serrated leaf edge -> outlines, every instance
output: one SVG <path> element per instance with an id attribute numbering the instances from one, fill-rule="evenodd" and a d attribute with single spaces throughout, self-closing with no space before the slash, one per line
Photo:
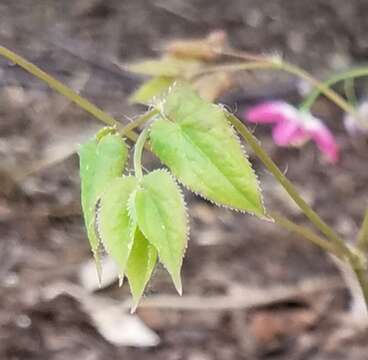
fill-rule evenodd
<path id="1" fill-rule="evenodd" d="M 202 192 L 196 191 L 192 189 L 182 181 L 180 179 L 173 169 L 170 168 L 164 161 L 160 160 L 170 171 L 169 172 L 174 179 L 176 183 L 181 184 L 184 188 L 214 205 L 218 207 L 228 209 L 239 213 L 251 215 L 263 220 L 274 222 L 274 220 L 266 214 L 264 203 L 264 200 L 260 183 L 257 173 L 255 172 L 246 152 L 245 149 L 240 140 L 232 125 L 226 120 L 230 127 L 234 136 L 234 139 L 239 143 L 243 156 L 246 158 L 255 177 L 259 193 L 260 193 L 260 200 L 262 208 L 265 214 L 264 215 L 258 214 L 251 211 L 237 208 L 218 202 L 207 197 Z M 158 109 L 162 117 L 168 121 L 172 122 L 162 111 L 162 109 Z M 149 131 L 149 138 L 152 128 L 152 124 L 150 124 Z M 218 106 L 213 104 L 211 105 Z M 160 105 L 163 106 L 163 104 Z"/>
<path id="2" fill-rule="evenodd" d="M 99 281 L 99 284 L 101 287 L 103 270 L 100 262 L 100 253 L 103 251 L 110 255 L 108 251 L 99 227 L 99 219 L 101 207 L 101 199 L 103 195 L 106 190 L 103 191 L 99 196 L 96 202 L 95 208 L 94 225 L 94 230 L 96 237 L 98 240 L 98 246 L 96 252 L 92 250 L 95 259 L 97 272 Z M 125 273 L 124 275 L 125 268 L 119 275 L 119 287 L 123 286 L 124 281 Z M 130 242 L 129 250 L 129 255 L 133 247 L 134 239 Z M 128 209 L 128 216 L 132 222 L 130 215 Z M 124 174 L 120 177 L 122 178 L 126 177 Z M 123 174 L 127 168 L 123 169 Z M 129 231 L 130 238 L 132 235 Z M 127 157 L 126 163 L 129 161 Z M 129 151 L 127 156 L 129 156 Z M 112 181 L 116 179 L 110 180 Z"/>
<path id="3" fill-rule="evenodd" d="M 178 190 L 183 207 L 185 216 L 185 226 L 186 224 L 185 231 L 186 229 L 185 236 L 185 246 L 183 249 L 182 260 L 180 264 L 180 270 L 178 279 L 174 279 L 173 275 L 170 273 L 165 265 L 161 260 L 159 251 L 155 245 L 151 243 L 149 239 L 144 232 L 139 226 L 138 221 L 137 224 L 140 230 L 145 237 L 148 241 L 156 250 L 158 255 L 159 261 L 171 276 L 174 283 L 176 289 L 180 296 L 182 295 L 182 291 L 181 270 L 183 261 L 188 245 L 190 229 L 189 217 L 187 209 L 187 205 L 181 188 L 176 179 L 171 172 L 164 168 L 159 169 L 155 169 L 148 174 L 151 174 L 157 172 L 163 172 L 169 175 L 173 181 L 176 186 Z M 132 208 L 133 212 L 135 212 L 134 205 L 136 191 L 133 198 L 132 194 L 128 201 L 130 203 L 130 207 Z"/>
<path id="4" fill-rule="evenodd" d="M 239 144 L 240 149 L 250 168 L 252 173 L 255 177 L 256 182 L 258 191 L 260 196 L 260 203 L 264 214 L 263 215 L 247 210 L 237 208 L 224 204 L 220 203 L 205 196 L 203 193 L 194 191 L 188 186 L 182 182 L 172 169 L 171 170 L 169 166 L 170 171 L 174 174 L 178 181 L 188 190 L 217 206 L 232 210 L 240 213 L 249 214 L 257 217 L 261 219 L 266 220 L 273 222 L 273 219 L 266 214 L 266 210 L 264 205 L 264 201 L 259 179 L 257 174 L 253 168 L 246 151 L 240 140 L 237 133 L 232 125 L 228 120 L 228 119 L 225 113 L 224 116 L 225 120 L 229 127 L 235 141 Z M 158 105 L 158 110 L 162 118 L 173 123 L 177 124 L 177 122 L 171 120 L 169 116 L 165 113 L 164 108 L 167 96 L 173 91 L 176 86 L 180 86 L 180 82 L 176 81 L 167 89 L 167 95 L 163 99 Z M 218 109 L 223 113 L 227 112 L 225 106 L 221 104 L 216 104 L 210 103 L 210 105 L 216 109 Z M 150 126 L 148 131 L 150 138 L 152 126 Z M 168 166 L 165 162 L 160 159 L 166 166 Z M 204 101 L 201 97 L 197 94 L 200 98 Z M 232 187 L 233 185 L 236 190 L 236 188 L 232 183 Z"/>

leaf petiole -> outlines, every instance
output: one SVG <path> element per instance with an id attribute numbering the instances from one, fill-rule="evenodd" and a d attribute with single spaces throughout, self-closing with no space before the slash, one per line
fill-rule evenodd
<path id="1" fill-rule="evenodd" d="M 142 155 L 144 146 L 148 137 L 148 128 L 145 128 L 140 134 L 135 144 L 134 153 L 134 168 L 135 174 L 138 179 L 142 179 L 143 175 L 142 166 L 141 164 L 142 160 Z"/>

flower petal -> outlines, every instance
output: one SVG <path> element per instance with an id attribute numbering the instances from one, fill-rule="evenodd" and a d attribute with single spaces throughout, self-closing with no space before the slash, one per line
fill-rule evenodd
<path id="1" fill-rule="evenodd" d="M 309 138 L 308 134 L 304 129 L 300 127 L 298 123 L 288 121 L 284 121 L 277 124 L 273 129 L 272 133 L 273 139 L 276 145 L 282 146 L 295 145 L 299 144 L 303 141 L 307 140 Z"/>
<path id="2" fill-rule="evenodd" d="M 285 102 L 281 101 L 269 101 L 252 107 L 244 113 L 244 118 L 249 122 L 265 124 L 268 123 L 277 123 L 285 121 L 294 121 L 298 122 L 299 115 L 297 110 L 292 106 Z"/>
<path id="3" fill-rule="evenodd" d="M 319 149 L 326 157 L 329 162 L 334 163 L 338 162 L 339 156 L 339 148 L 332 133 L 330 131 L 320 120 L 313 117 L 307 125 L 308 129 L 307 130 L 310 135 L 314 141 L 317 145 Z"/>
<path id="4" fill-rule="evenodd" d="M 280 146 L 299 146 L 306 141 L 312 138 L 317 145 L 319 149 L 326 157 L 329 162 L 336 163 L 339 157 L 339 151 L 338 146 L 332 134 L 322 121 L 314 117 L 308 112 L 301 112 L 288 103 L 281 101 L 269 101 L 250 108 L 244 114 L 244 118 L 248 121 L 253 123 L 268 124 L 275 123 L 272 134 L 274 142 Z"/>

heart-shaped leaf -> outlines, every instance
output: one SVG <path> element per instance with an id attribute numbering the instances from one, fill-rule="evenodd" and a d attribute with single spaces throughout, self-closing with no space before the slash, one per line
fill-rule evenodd
<path id="1" fill-rule="evenodd" d="M 183 257 L 187 242 L 187 216 L 183 197 L 177 185 L 170 174 L 164 170 L 156 170 L 143 177 L 136 191 L 132 200 L 135 215 L 139 228 L 150 243 L 157 249 L 160 260 L 166 268 L 171 276 L 178 292 L 181 294 L 182 289 L 180 273 Z"/>
<path id="2" fill-rule="evenodd" d="M 157 251 L 155 247 L 149 243 L 140 230 L 136 228 L 133 246 L 128 261 L 126 271 L 133 299 L 132 313 L 134 312 L 137 306 L 147 284 L 150 278 L 157 261 Z"/>
<path id="3" fill-rule="evenodd" d="M 138 180 L 132 176 L 119 177 L 111 181 L 103 193 L 100 200 L 97 216 L 97 228 L 99 236 L 106 250 L 112 257 L 119 266 L 121 276 L 123 277 L 126 267 L 127 262 L 133 246 L 134 236 L 136 226 L 130 217 L 128 211 L 128 199 L 136 187 Z"/>
<path id="4" fill-rule="evenodd" d="M 188 86 L 180 84 L 173 87 L 160 107 L 163 117 L 152 124 L 150 135 L 151 145 L 154 152 L 179 180 L 191 190 L 216 203 L 242 211 L 246 211 L 264 217 L 265 213 L 257 178 L 232 127 L 228 123 L 224 111 L 221 107 L 208 103 L 202 99 Z"/>
<path id="5" fill-rule="evenodd" d="M 96 234 L 95 227 L 95 217 L 96 203 L 110 181 L 117 177 L 122 175 L 127 159 L 128 152 L 127 147 L 124 141 L 119 135 L 115 134 L 100 132 L 98 136 L 81 146 L 79 151 L 80 163 L 81 193 L 81 198 L 83 213 L 91 248 L 98 263 L 98 256 L 99 240 Z"/>
<path id="6" fill-rule="evenodd" d="M 174 82 L 174 78 L 159 76 L 147 81 L 142 85 L 130 96 L 129 100 L 131 103 L 135 103 L 150 104 L 152 99 L 155 97 L 160 97 L 169 87 Z"/>

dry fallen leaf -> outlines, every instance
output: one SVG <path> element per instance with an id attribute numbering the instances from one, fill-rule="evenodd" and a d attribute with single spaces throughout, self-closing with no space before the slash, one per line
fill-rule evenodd
<path id="1" fill-rule="evenodd" d="M 115 305 L 113 306 L 103 306 L 99 303 L 95 308 L 89 309 L 89 313 L 95 324 L 97 329 L 104 338 L 115 345 L 121 346 L 150 347 L 158 345 L 160 340 L 157 334 L 150 329 L 142 322 L 138 316 L 125 313 L 122 309 Z"/>
<path id="2" fill-rule="evenodd" d="M 91 293 L 76 285 L 62 282 L 63 283 L 55 283 L 43 289 L 42 293 L 42 297 L 47 300 L 51 300 L 62 294 L 67 294 L 80 302 L 85 312 L 89 315 L 97 330 L 106 340 L 115 345 L 120 346 L 146 347 L 150 347 L 158 345 L 160 341 L 159 337 L 155 332 L 145 325 L 143 321 L 136 315 L 131 315 L 127 313 L 128 307 L 122 307 L 120 302 L 108 297 L 98 295 Z"/>

